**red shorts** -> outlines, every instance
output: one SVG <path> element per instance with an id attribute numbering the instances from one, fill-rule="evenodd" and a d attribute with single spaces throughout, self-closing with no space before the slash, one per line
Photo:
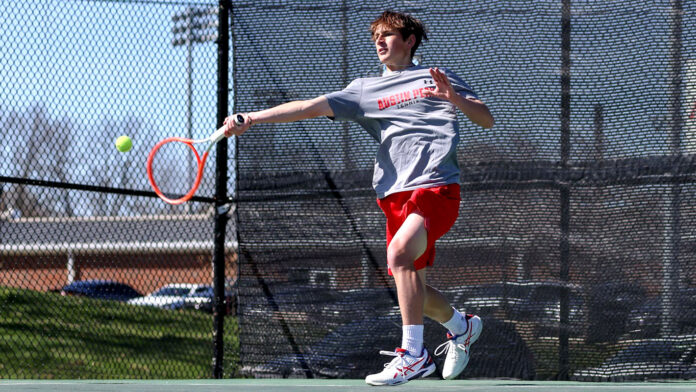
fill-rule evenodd
<path id="1" fill-rule="evenodd" d="M 430 188 L 424 188 L 391 194 L 384 198 L 376 201 L 386 216 L 387 220 L 386 234 L 388 247 L 393 237 L 409 215 L 414 211 L 425 218 L 425 228 L 427 232 L 427 250 L 414 263 L 416 271 L 433 265 L 435 254 L 435 242 L 446 233 L 453 225 L 458 216 L 461 197 L 459 184 L 448 184 L 448 185 Z M 392 274 L 390 269 L 388 274 Z"/>

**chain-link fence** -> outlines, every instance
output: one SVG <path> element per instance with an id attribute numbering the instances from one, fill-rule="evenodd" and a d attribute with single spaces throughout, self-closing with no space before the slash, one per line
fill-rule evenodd
<path id="1" fill-rule="evenodd" d="M 145 172 L 147 153 L 157 141 L 167 136 L 203 137 L 215 129 L 217 97 L 217 40 L 218 4 L 212 1 L 46 1 L 25 0 L 0 3 L 0 60 L 2 71 L 0 82 L 1 166 L 0 215 L 0 378 L 210 378 L 213 341 L 213 261 L 215 208 L 212 202 L 215 165 L 209 165 L 199 192 L 199 201 L 175 208 L 154 197 Z M 157 173 L 164 188 L 175 194 L 189 187 L 192 157 L 172 148 L 159 154 Z M 225 281 L 228 312 L 234 313 L 235 230 L 227 229 L 225 257 L 228 275 Z M 235 319 L 229 316 L 227 345 L 231 362 L 236 354 Z M 118 135 L 129 135 L 133 141 L 133 150 L 121 154 L 113 144 Z"/>
<path id="2" fill-rule="evenodd" d="M 210 378 L 213 341 L 212 301 L 214 228 L 221 215 L 233 217 L 224 237 L 226 311 L 240 316 L 224 318 L 224 377 L 361 377 L 382 367 L 378 350 L 397 346 L 400 332 L 393 284 L 385 274 L 384 218 L 375 203 L 370 179 L 376 145 L 361 128 L 318 119 L 291 124 L 259 124 L 237 141 L 228 158 L 227 201 L 215 196 L 215 165 L 209 164 L 196 200 L 173 208 L 153 196 L 144 170 L 148 151 L 163 136 L 206 137 L 219 122 L 218 97 L 221 89 L 218 73 L 217 1 L 50 1 L 21 0 L 0 3 L 0 118 L 2 141 L 0 176 L 0 378 Z M 473 1 L 260 1 L 230 1 L 231 73 L 237 111 L 249 111 L 341 90 L 352 80 L 375 72 L 377 61 L 366 27 L 385 7 L 410 12 L 425 21 L 431 39 L 420 50 L 425 65 L 450 67 L 467 81 L 491 107 L 497 126 L 486 132 L 461 119 L 462 206 L 457 224 L 438 244 L 438 260 L 427 278 L 461 309 L 483 316 L 485 330 L 462 377 L 568 378 L 586 380 L 694 377 L 696 344 L 694 242 L 694 105 L 696 80 L 694 4 L 678 1 L 477 2 Z M 185 191 L 192 180 L 188 151 L 162 150 L 157 170 L 159 184 L 173 195 Z M 432 349 L 444 339 L 444 329 L 428 321 L 425 345 Z M 120 154 L 112 141 L 123 133 L 133 138 L 133 150 Z"/>
<path id="3" fill-rule="evenodd" d="M 419 51 L 426 66 L 450 67 L 477 91 L 496 117 L 496 127 L 483 131 L 461 117 L 461 140 L 458 154 L 462 172 L 462 202 L 458 222 L 438 243 L 437 259 L 427 278 L 460 309 L 483 316 L 484 334 L 472 348 L 472 359 L 461 377 L 568 378 L 590 380 L 693 377 L 696 344 L 694 244 L 694 119 L 694 3 L 673 1 L 455 1 L 342 1 L 335 2 L 235 1 L 235 100 L 238 111 L 254 111 L 286 100 L 310 98 L 345 88 L 353 79 L 373 74 L 378 62 L 367 27 L 386 7 L 413 13 L 429 27 L 430 40 Z M 375 203 L 370 178 L 377 145 L 362 128 L 318 119 L 294 124 L 259 124 L 238 140 L 241 359 L 242 373 L 249 376 L 358 377 L 380 370 L 385 359 L 377 352 L 399 345 L 401 332 L 393 285 L 385 273 L 384 216 Z M 432 350 L 445 340 L 445 330 L 436 323 L 426 324 L 426 347 Z"/>

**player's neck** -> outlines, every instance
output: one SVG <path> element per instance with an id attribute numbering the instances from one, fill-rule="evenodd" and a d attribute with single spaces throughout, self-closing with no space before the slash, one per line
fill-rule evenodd
<path id="1" fill-rule="evenodd" d="M 404 61 L 404 62 L 396 64 L 388 64 L 386 63 L 384 64 L 386 68 L 389 72 L 397 72 L 411 67 L 414 66 L 413 62 L 409 59 L 408 59 Z"/>

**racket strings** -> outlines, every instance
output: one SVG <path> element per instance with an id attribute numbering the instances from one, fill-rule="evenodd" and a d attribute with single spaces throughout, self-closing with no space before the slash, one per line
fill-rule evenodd
<path id="1" fill-rule="evenodd" d="M 147 168 L 149 180 L 154 191 L 161 199 L 170 204 L 181 204 L 191 199 L 199 187 L 204 174 L 205 164 L 209 154 L 209 149 L 200 154 L 194 145 L 195 141 L 182 138 L 168 138 L 158 143 L 151 152 L 148 158 Z"/>

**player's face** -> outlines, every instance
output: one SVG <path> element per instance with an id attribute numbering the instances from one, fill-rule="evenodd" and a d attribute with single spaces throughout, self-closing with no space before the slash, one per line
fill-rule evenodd
<path id="1" fill-rule="evenodd" d="M 389 70 L 393 71 L 407 68 L 410 63 L 410 52 L 416 39 L 412 35 L 408 39 L 404 39 L 399 31 L 385 27 L 378 27 L 375 31 L 372 37 L 374 41 L 378 57 L 381 63 L 385 64 Z"/>

